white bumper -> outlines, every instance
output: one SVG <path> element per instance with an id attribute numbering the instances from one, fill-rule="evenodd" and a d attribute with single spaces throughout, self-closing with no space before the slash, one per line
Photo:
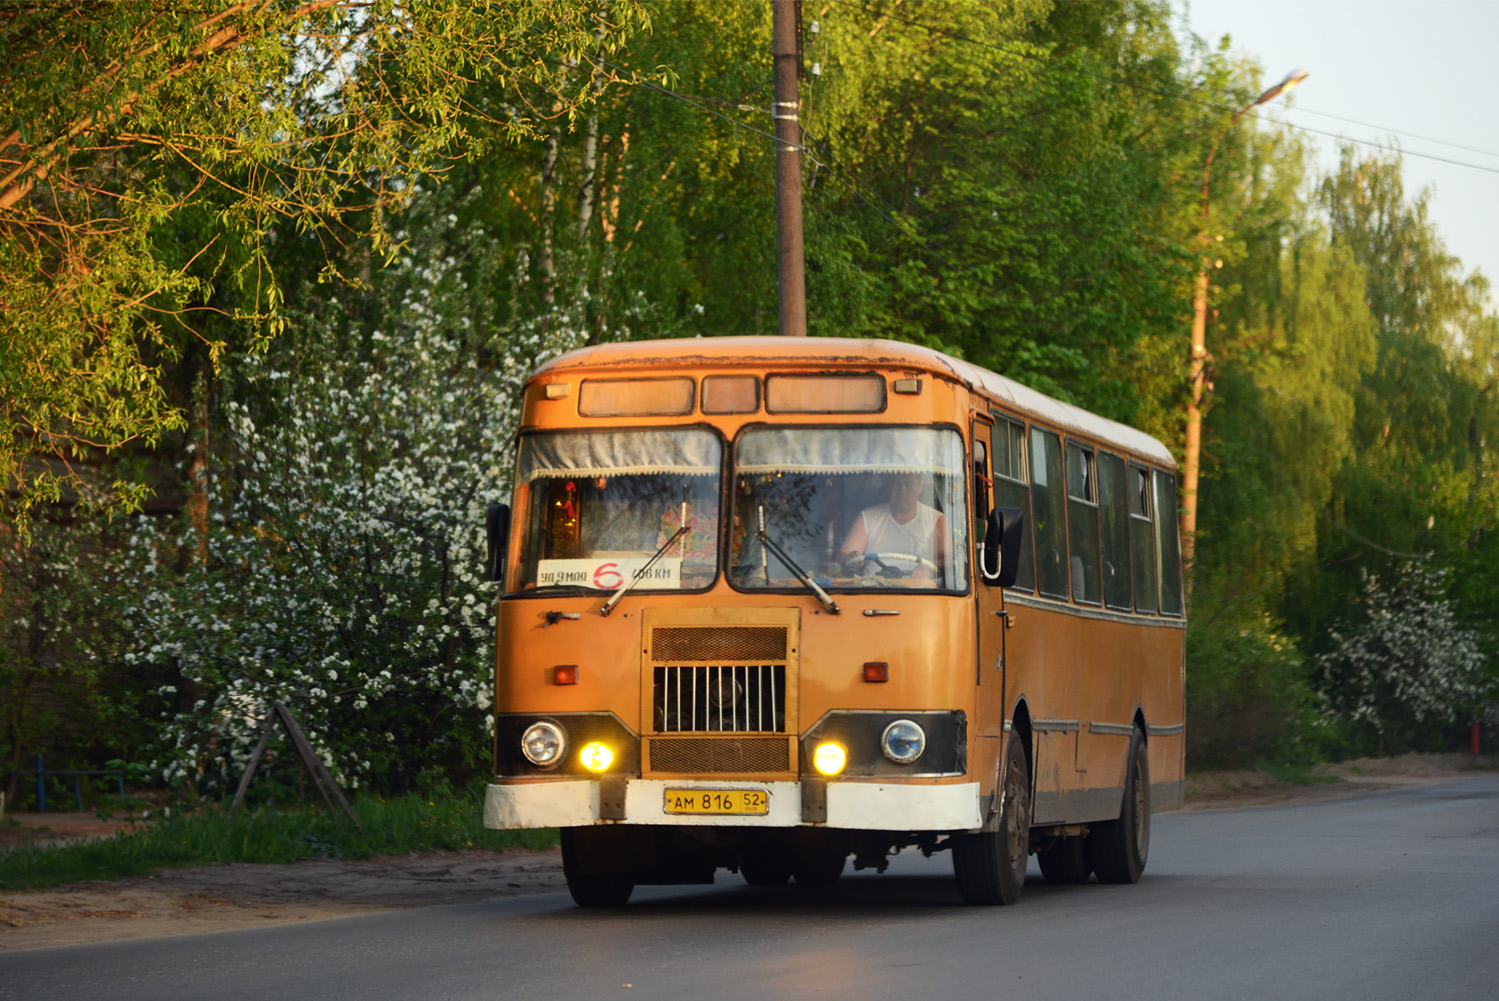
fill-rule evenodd
<path id="1" fill-rule="evenodd" d="M 691 826 L 793 827 L 802 825 L 800 782 L 733 782 L 630 779 L 626 791 L 624 820 L 607 823 Z M 861 830 L 933 831 L 973 831 L 982 825 L 978 783 L 922 785 L 835 780 L 827 785 L 827 820 L 818 827 Z M 504 829 L 589 826 L 600 822 L 600 783 L 586 779 L 488 785 L 484 814 L 485 828 Z M 768 791 L 769 809 L 765 815 L 714 816 L 669 814 L 665 810 L 666 788 L 759 789 Z"/>

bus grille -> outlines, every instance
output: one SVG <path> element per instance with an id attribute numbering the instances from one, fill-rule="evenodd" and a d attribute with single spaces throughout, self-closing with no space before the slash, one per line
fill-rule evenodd
<path id="1" fill-rule="evenodd" d="M 649 761 L 648 770 L 653 773 L 746 773 L 785 772 L 791 769 L 790 741 L 783 737 L 752 737 L 654 738 L 647 741 Z"/>
<path id="2" fill-rule="evenodd" d="M 782 733 L 786 727 L 787 631 L 781 627 L 659 627 L 652 631 L 650 650 L 655 732 Z"/>
<path id="3" fill-rule="evenodd" d="M 652 657 L 657 661 L 752 661 L 759 660 L 784 661 L 787 653 L 787 635 L 784 627 L 656 627 L 652 633 Z"/>

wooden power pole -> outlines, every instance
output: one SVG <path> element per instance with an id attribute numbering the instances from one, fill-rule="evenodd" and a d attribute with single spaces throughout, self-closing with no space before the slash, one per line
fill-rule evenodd
<path id="1" fill-rule="evenodd" d="M 798 40 L 799 0 L 772 0 L 774 72 L 774 102 L 772 107 L 776 138 L 777 222 L 779 308 L 779 332 L 786 336 L 807 336 L 806 319 L 801 184 L 801 138 L 799 122 L 799 89 L 800 61 Z"/>

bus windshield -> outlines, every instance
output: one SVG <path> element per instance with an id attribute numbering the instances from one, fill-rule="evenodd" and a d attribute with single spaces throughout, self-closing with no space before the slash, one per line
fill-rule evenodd
<path id="1" fill-rule="evenodd" d="M 782 550 L 824 587 L 849 590 L 918 588 L 962 592 L 968 583 L 963 444 L 957 430 L 926 427 L 799 427 L 755 428 L 741 434 L 735 448 L 731 580 L 740 589 L 799 589 L 804 586 L 775 549 Z"/>
<path id="2" fill-rule="evenodd" d="M 511 589 L 519 591 L 560 588 L 612 591 L 644 571 L 635 591 L 701 589 L 712 585 L 718 565 L 718 502 L 722 473 L 722 443 L 717 435 L 701 428 L 533 434 L 522 437 L 518 455 L 518 520 L 522 533 L 520 561 Z M 659 550 L 659 558 L 645 570 Z"/>

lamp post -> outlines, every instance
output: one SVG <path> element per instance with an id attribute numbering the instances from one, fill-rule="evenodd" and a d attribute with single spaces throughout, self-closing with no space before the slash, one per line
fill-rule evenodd
<path id="1" fill-rule="evenodd" d="M 1211 167 L 1219 144 L 1233 126 L 1247 111 L 1291 90 L 1308 76 L 1308 71 L 1298 68 L 1237 112 L 1214 140 L 1205 162 L 1202 181 L 1199 239 L 1203 256 L 1194 291 L 1194 312 L 1191 336 L 1190 373 L 1191 391 L 1186 413 L 1186 434 L 1182 475 L 1182 509 L 1179 519 L 1189 594 L 1194 559 L 1202 417 L 1201 408 L 1205 379 L 1205 335 L 1210 259 L 1210 241 L 1207 230 L 1209 210 L 1209 183 Z"/>

